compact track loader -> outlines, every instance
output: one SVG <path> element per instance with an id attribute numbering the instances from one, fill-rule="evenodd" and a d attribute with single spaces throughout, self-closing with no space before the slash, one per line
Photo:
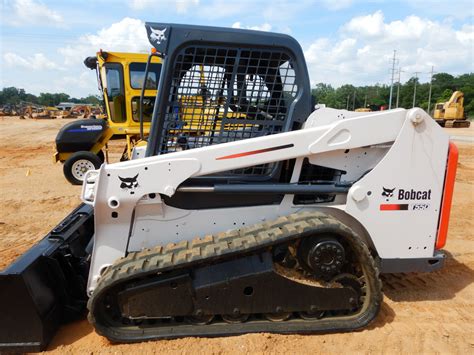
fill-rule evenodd
<path id="1" fill-rule="evenodd" d="M 349 331 L 366 326 L 377 316 L 382 300 L 380 273 L 427 272 L 443 267 L 445 255 L 440 249 L 445 245 L 457 162 L 457 150 L 440 127 L 422 109 L 355 112 L 326 108 L 312 109 L 310 83 L 300 44 L 287 35 L 255 31 L 170 24 L 146 23 L 149 39 L 163 63 L 147 146 L 135 148 L 134 155 L 146 157 L 104 166 L 86 173 L 81 195 L 83 203 L 41 241 L 0 275 L 0 346 L 5 349 L 36 350 L 44 348 L 60 322 L 82 314 L 87 303 L 88 317 L 98 333 L 117 343 L 191 336 L 217 336 L 257 332 L 298 333 Z"/>

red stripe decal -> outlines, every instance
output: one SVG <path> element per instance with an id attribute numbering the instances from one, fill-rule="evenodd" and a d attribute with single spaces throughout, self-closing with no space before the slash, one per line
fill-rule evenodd
<path id="1" fill-rule="evenodd" d="M 274 147 L 257 150 L 239 153 L 220 157 L 216 158 L 216 160 L 220 160 L 231 159 L 252 155 L 264 153 L 272 151 L 284 149 L 293 147 L 295 145 L 293 144 L 289 144 L 285 145 L 279 146 Z"/>
<path id="2" fill-rule="evenodd" d="M 380 210 L 383 211 L 395 211 L 404 210 L 408 210 L 408 204 L 381 204 L 380 206 Z"/>

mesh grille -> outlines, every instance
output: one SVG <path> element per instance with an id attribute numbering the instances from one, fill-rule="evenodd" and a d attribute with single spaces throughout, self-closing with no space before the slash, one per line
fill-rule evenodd
<path id="1" fill-rule="evenodd" d="M 188 149 L 268 135 L 284 131 L 289 125 L 287 121 L 291 105 L 297 93 L 295 73 L 290 55 L 281 49 L 220 48 L 209 46 L 190 46 L 182 49 L 175 58 L 170 92 L 163 124 L 159 149 L 160 154 L 183 149 Z M 273 170 L 275 164 L 266 164 L 244 169 L 234 170 L 223 175 L 269 175 Z"/>

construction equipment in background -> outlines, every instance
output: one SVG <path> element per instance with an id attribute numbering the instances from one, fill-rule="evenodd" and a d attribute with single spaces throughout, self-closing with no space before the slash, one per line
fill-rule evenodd
<path id="1" fill-rule="evenodd" d="M 64 163 L 63 172 L 68 181 L 73 184 L 82 184 L 86 172 L 91 169 L 97 169 L 103 162 L 108 161 L 107 150 L 107 142 L 114 137 L 126 137 L 126 143 L 121 161 L 130 159 L 133 147 L 137 144 L 142 144 L 139 121 L 139 101 L 148 55 L 132 53 L 101 52 L 97 53 L 97 57 L 89 57 L 84 61 L 87 67 L 97 69 L 99 83 L 107 110 L 106 120 L 81 120 L 70 123 L 62 127 L 56 138 L 56 151 L 53 157 L 54 162 L 60 161 Z M 184 80 L 193 84 L 193 92 L 180 98 L 179 104 L 174 108 L 176 117 L 180 117 L 175 123 L 178 130 L 185 126 L 188 137 L 196 137 L 209 134 L 211 126 L 215 131 L 219 129 L 218 117 L 225 113 L 217 109 L 222 104 L 209 96 L 209 87 L 215 86 L 216 77 L 219 73 L 205 73 L 204 66 L 196 66 L 189 69 Z M 143 135 L 145 139 L 148 134 L 161 67 L 160 59 L 153 56 L 147 76 L 147 84 L 143 100 Z M 233 113 L 230 108 L 225 114 L 230 118 L 244 118 L 238 113 Z M 178 136 L 173 143 L 176 150 L 184 149 Z M 76 106 L 71 109 L 71 116 L 77 110 L 85 106 Z"/>
<path id="2" fill-rule="evenodd" d="M 3 105 L 0 110 L 0 114 L 3 116 L 16 116 L 19 109 L 16 105 L 10 104 L 5 104 L 7 105 Z"/>
<path id="3" fill-rule="evenodd" d="M 34 113 L 38 113 L 43 111 L 45 107 L 29 102 L 25 102 L 23 101 L 17 104 L 9 104 L 3 105 L 0 109 L 0 113 L 4 116 L 20 116 L 20 118 L 25 118 L 28 114 L 28 112 Z"/>
<path id="4" fill-rule="evenodd" d="M 388 109 L 388 105 L 380 105 L 372 104 L 368 104 L 364 107 L 358 108 L 354 111 L 357 112 L 372 112 L 386 110 Z"/>
<path id="5" fill-rule="evenodd" d="M 373 112 L 352 112 L 321 107 L 313 112 L 309 77 L 302 49 L 293 37 L 268 32 L 174 24 L 146 23 L 148 38 L 164 61 L 147 145 L 134 148 L 131 161 L 103 165 L 85 174 L 81 195 L 83 203 L 36 245 L 0 274 L 0 349 L 22 351 L 43 349 L 61 322 L 82 314 L 87 301 L 90 321 L 98 333 L 115 342 L 133 342 L 189 336 L 218 336 L 256 332 L 301 333 L 348 331 L 365 327 L 377 316 L 382 302 L 380 273 L 436 271 L 444 265 L 445 255 L 440 249 L 445 246 L 457 163 L 457 149 L 443 130 L 420 108 Z M 203 89 L 193 72 L 199 67 L 209 81 Z"/>
<path id="6" fill-rule="evenodd" d="M 470 122 L 467 117 L 464 111 L 464 93 L 460 91 L 455 91 L 447 102 L 437 103 L 434 110 L 433 117 L 438 124 L 442 127 L 451 128 L 461 128 L 470 126 Z"/>
<path id="7" fill-rule="evenodd" d="M 110 52 L 100 51 L 96 56 L 86 58 L 84 63 L 89 69 L 96 70 L 98 83 L 105 105 L 105 116 L 93 115 L 94 119 L 78 120 L 67 124 L 61 128 L 56 137 L 56 151 L 53 157 L 54 162 L 62 162 L 64 175 L 71 184 L 81 184 L 87 170 L 99 168 L 102 163 L 108 160 L 107 145 L 110 139 L 118 137 L 126 137 L 126 145 L 121 159 L 130 159 L 132 149 L 140 140 L 140 130 L 138 104 L 144 79 L 144 75 L 148 54 Z M 151 116 L 153 110 L 156 91 L 161 69 L 161 60 L 155 56 L 150 64 L 143 103 L 143 129 L 144 135 L 148 135 Z M 90 108 L 86 106 L 74 106 L 70 112 L 70 117 L 84 109 L 83 118 L 90 116 Z"/>
<path id="8" fill-rule="evenodd" d="M 61 118 L 62 114 L 62 111 L 54 107 L 46 107 L 35 105 L 27 105 L 19 111 L 21 120 L 26 118 L 33 119 L 52 119 Z"/>
<path id="9" fill-rule="evenodd" d="M 21 102 L 17 105 L 6 105 L 0 108 L 0 113 L 4 116 L 20 116 L 21 119 L 41 119 L 74 118 L 87 118 L 93 115 L 97 118 L 102 115 L 102 111 L 100 107 L 95 107 L 91 105 L 83 104 L 73 104 L 69 107 L 65 108 L 64 105 L 53 107 L 44 106 L 28 102 Z"/>

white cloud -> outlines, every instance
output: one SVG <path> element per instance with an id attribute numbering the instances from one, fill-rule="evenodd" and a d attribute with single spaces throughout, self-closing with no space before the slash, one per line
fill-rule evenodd
<path id="1" fill-rule="evenodd" d="M 16 54 L 11 52 L 8 52 L 3 55 L 3 59 L 7 67 L 19 67 L 24 68 L 30 70 L 62 70 L 65 69 L 50 60 L 42 53 L 37 53 L 28 58 L 28 59 Z"/>
<path id="2" fill-rule="evenodd" d="M 270 24 L 266 23 L 262 24 L 263 25 L 251 26 L 242 26 L 241 22 L 234 22 L 236 23 L 232 24 L 232 28 L 245 29 L 257 30 L 262 31 L 270 31 L 272 30 L 272 26 Z"/>
<path id="3" fill-rule="evenodd" d="M 91 88 L 97 87 L 97 79 L 94 71 L 88 70 L 84 69 L 78 76 L 69 75 L 53 80 L 54 86 L 56 92 L 64 92 L 69 94 L 74 97 L 78 97 L 85 96 L 84 92 L 98 94 L 98 91 L 95 91 Z"/>
<path id="4" fill-rule="evenodd" d="M 332 11 L 336 11 L 348 8 L 352 5 L 353 1 L 351 0 L 323 0 L 323 5 L 328 9 Z"/>
<path id="5" fill-rule="evenodd" d="M 384 18 L 382 11 L 379 10 L 373 14 L 368 15 L 356 17 L 350 20 L 344 27 L 345 30 L 354 34 L 365 36 L 379 36 L 383 34 Z"/>
<path id="6" fill-rule="evenodd" d="M 470 25 L 466 24 L 462 27 L 461 31 L 457 31 L 456 34 L 456 39 L 460 42 L 466 45 L 471 45 L 474 41 L 474 25 Z"/>
<path id="7" fill-rule="evenodd" d="M 423 13 L 426 17 L 435 16 L 440 16 L 453 18 L 459 20 L 463 20 L 470 17 L 472 18 L 474 11 L 474 4 L 472 0 L 441 1 L 439 0 L 402 0 L 403 4 L 412 8 L 414 13 Z"/>
<path id="8" fill-rule="evenodd" d="M 182 14 L 186 13 L 193 7 L 199 5 L 200 0 L 174 0 L 170 1 L 167 1 L 165 6 L 168 6 L 169 3 L 173 4 L 177 13 Z M 127 2 L 131 8 L 135 10 L 143 10 L 147 8 L 156 7 L 160 6 L 160 3 L 162 7 L 165 3 L 163 2 L 157 3 L 156 1 L 150 0 L 132 0 Z"/>
<path id="9" fill-rule="evenodd" d="M 428 72 L 433 64 L 438 72 L 444 71 L 454 74 L 459 74 L 474 71 L 474 38 L 472 25 L 465 25 L 457 31 L 450 22 L 437 22 L 415 16 L 409 16 L 401 20 L 386 22 L 382 11 L 377 11 L 372 14 L 355 17 L 342 26 L 334 38 L 317 38 L 306 48 L 305 53 L 312 83 L 325 82 L 338 86 L 345 83 L 350 83 L 359 85 L 388 82 L 390 61 L 395 48 L 399 64 L 405 72 L 402 76 L 402 81 L 407 80 L 416 71 L 421 71 L 420 81 L 428 80 Z"/>
<path id="10" fill-rule="evenodd" d="M 150 5 L 151 5 L 151 1 L 149 0 L 129 0 L 128 3 L 130 7 L 136 10 L 141 10 L 145 8 Z"/>
<path id="11" fill-rule="evenodd" d="M 190 8 L 195 6 L 199 5 L 199 0 L 176 0 L 176 10 L 178 14 L 182 14 L 187 13 Z"/>
<path id="12" fill-rule="evenodd" d="M 65 65 L 80 65 L 85 57 L 93 55 L 102 48 L 104 51 L 145 52 L 149 52 L 151 45 L 148 40 L 144 24 L 141 20 L 127 17 L 120 21 L 100 30 L 95 34 L 90 34 L 79 37 L 75 44 L 58 49 L 59 53 L 64 57 Z"/>
<path id="13" fill-rule="evenodd" d="M 49 26 L 55 26 L 64 27 L 64 18 L 56 11 L 52 10 L 42 3 L 31 0 L 16 0 L 11 4 L 11 14 L 4 16 L 9 24 L 16 26 L 22 26 L 30 24 Z M 7 11 L 10 9 L 5 9 L 1 11 Z"/>
<path id="14" fill-rule="evenodd" d="M 157 10 L 161 7 L 164 13 L 165 12 L 173 11 L 179 15 L 190 14 L 193 16 L 209 21 L 210 16 L 212 16 L 212 20 L 238 16 L 238 15 L 248 13 L 249 6 L 252 6 L 255 12 L 262 11 L 267 5 L 262 2 L 251 2 L 247 0 L 238 1 L 220 0 L 200 1 L 202 0 L 163 0 L 159 2 L 155 0 L 131 0 L 126 3 L 134 10 L 142 11 L 146 9 L 149 10 Z"/>

